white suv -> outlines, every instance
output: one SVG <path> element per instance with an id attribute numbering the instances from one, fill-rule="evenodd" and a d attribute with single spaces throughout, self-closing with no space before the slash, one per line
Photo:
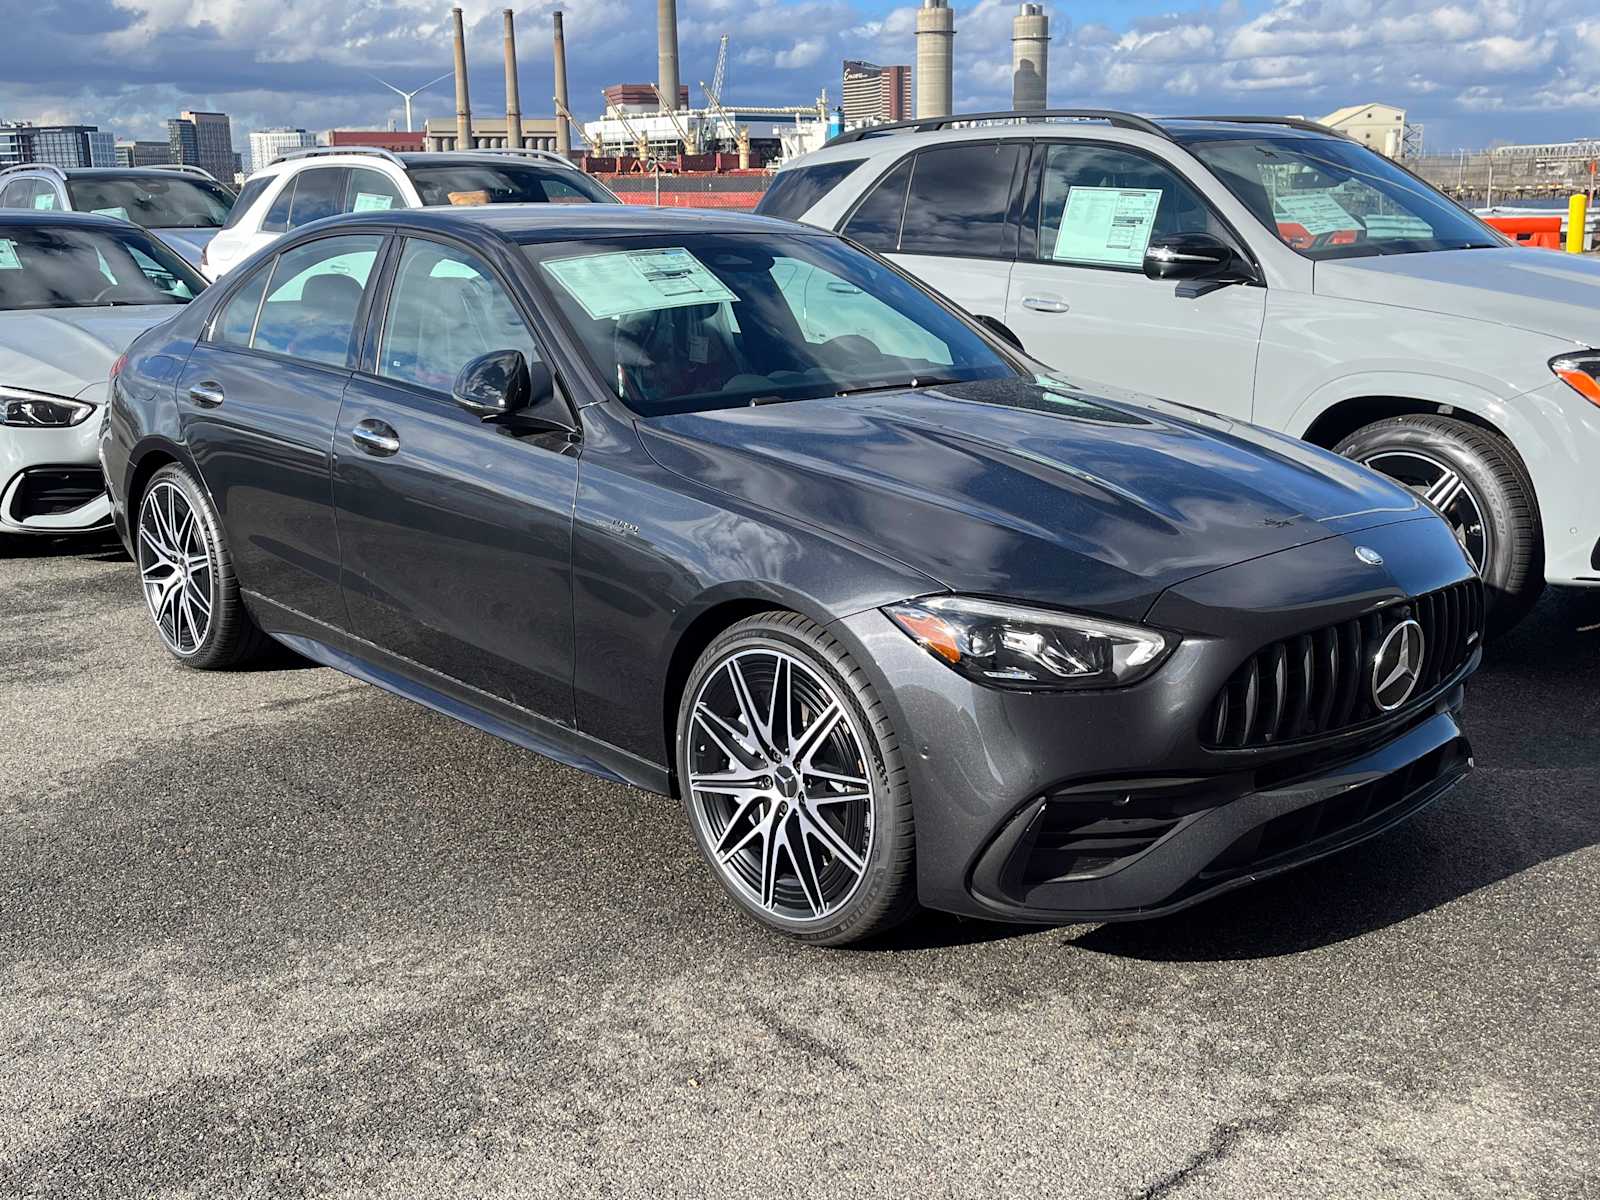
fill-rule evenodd
<path id="1" fill-rule="evenodd" d="M 1525 613 L 1545 583 L 1600 586 L 1600 268 L 1591 258 L 1518 248 L 1405 169 L 1329 129 L 1294 119 L 1216 117 L 1155 120 L 1100 110 L 1059 110 L 1038 115 L 978 114 L 849 132 L 780 171 L 757 211 L 841 231 L 926 281 L 1052 368 L 1259 423 L 1340 451 L 1414 486 L 1447 515 L 1490 588 L 1493 628 L 1504 629 Z"/>
<path id="2" fill-rule="evenodd" d="M 615 194 L 563 156 L 549 151 L 511 149 L 403 154 L 368 147 L 326 147 L 293 151 L 252 175 L 245 183 L 226 224 L 207 248 L 202 268 L 213 281 L 288 231 L 318 219 L 342 213 L 399 208 L 498 203 L 618 203 Z"/>

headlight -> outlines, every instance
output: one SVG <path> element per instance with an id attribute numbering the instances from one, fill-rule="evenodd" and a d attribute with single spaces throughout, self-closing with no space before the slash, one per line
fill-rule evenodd
<path id="1" fill-rule="evenodd" d="M 1574 390 L 1596 405 L 1600 405 L 1600 352 L 1586 351 L 1559 356 L 1549 361 L 1549 368 Z"/>
<path id="2" fill-rule="evenodd" d="M 1157 631 L 1115 621 L 976 598 L 940 596 L 909 601 L 887 607 L 884 612 L 920 646 L 964 676 L 983 685 L 1020 690 L 1048 690 L 1118 687 L 1136 682 L 1156 670 L 1178 640 Z"/>
<path id="3" fill-rule="evenodd" d="M 46 428 L 59 428 L 80 424 L 96 409 L 93 404 L 63 397 L 0 386 L 0 425 L 15 427 Z"/>

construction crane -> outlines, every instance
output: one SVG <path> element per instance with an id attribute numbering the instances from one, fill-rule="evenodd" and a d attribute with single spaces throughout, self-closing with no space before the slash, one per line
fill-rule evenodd
<path id="1" fill-rule="evenodd" d="M 557 97 L 553 97 L 553 103 L 556 113 L 567 121 L 570 130 L 583 140 L 593 150 L 599 150 L 584 131 L 582 125 L 566 105 Z"/>
<path id="2" fill-rule="evenodd" d="M 725 33 L 720 36 L 719 48 L 714 68 L 711 89 L 719 98 L 724 92 L 729 41 L 729 35 Z"/>
<path id="3" fill-rule="evenodd" d="M 740 169 L 748 169 L 750 165 L 751 151 L 751 141 L 749 129 L 735 124 L 732 117 L 722 106 L 719 94 L 702 80 L 700 84 L 706 96 L 710 108 L 715 113 L 722 128 L 730 131 L 738 152 Z"/>
<path id="4" fill-rule="evenodd" d="M 622 125 L 625 132 L 634 141 L 637 160 L 643 165 L 648 165 L 653 161 L 648 137 L 640 133 L 628 119 L 626 113 L 620 105 L 613 108 L 607 100 L 607 111 L 611 112 Z M 602 94 L 604 98 L 604 88 Z"/>
<path id="5" fill-rule="evenodd" d="M 697 155 L 701 152 L 699 135 L 694 131 L 680 118 L 675 106 L 669 104 L 659 86 L 652 84 L 651 86 L 662 106 L 662 110 L 669 118 L 682 143 L 683 151 L 686 155 Z"/>

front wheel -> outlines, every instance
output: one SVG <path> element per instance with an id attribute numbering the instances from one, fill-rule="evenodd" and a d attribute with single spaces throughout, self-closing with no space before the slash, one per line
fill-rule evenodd
<path id="1" fill-rule="evenodd" d="M 1506 632 L 1526 615 L 1544 590 L 1544 565 L 1540 515 L 1531 479 L 1515 450 L 1503 438 L 1478 426 L 1449 417 L 1408 415 L 1375 422 L 1352 433 L 1335 447 L 1336 451 L 1397 480 L 1424 497 L 1445 516 L 1485 586 L 1488 631 L 1491 636 Z"/>
<path id="2" fill-rule="evenodd" d="M 747 618 L 724 632 L 702 654 L 687 682 L 680 705 L 676 757 L 681 793 L 695 837 L 718 880 L 743 909 L 769 928 L 806 942 L 838 946 L 883 933 L 915 912 L 914 827 L 909 787 L 894 730 L 870 683 L 838 642 L 819 626 L 796 614 L 774 612 Z"/>

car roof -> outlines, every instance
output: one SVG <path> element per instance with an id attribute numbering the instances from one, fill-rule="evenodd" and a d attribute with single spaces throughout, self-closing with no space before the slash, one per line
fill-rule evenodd
<path id="1" fill-rule="evenodd" d="M 780 233 L 789 235 L 830 237 L 829 232 L 754 214 L 709 210 L 667 209 L 619 204 L 566 204 L 530 203 L 405 209 L 342 215 L 317 223 L 320 227 L 336 222 L 387 225 L 443 232 L 485 230 L 512 242 L 537 242 L 650 234 L 733 233 Z"/>
<path id="2" fill-rule="evenodd" d="M 0 226 L 75 226 L 113 230 L 140 229 L 130 223 L 118 218 L 90 213 L 54 210 L 14 209 L 0 209 Z"/>

